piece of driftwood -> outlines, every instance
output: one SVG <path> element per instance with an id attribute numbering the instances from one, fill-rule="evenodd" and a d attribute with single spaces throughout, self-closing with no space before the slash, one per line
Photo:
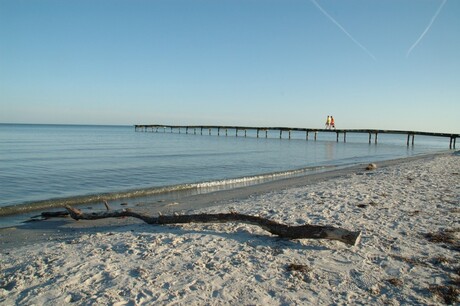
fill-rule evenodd
<path id="1" fill-rule="evenodd" d="M 64 217 L 69 216 L 69 212 L 67 211 L 56 211 L 52 212 L 42 212 L 41 215 L 42 218 L 47 218 L 60 217 Z"/>
<path id="2" fill-rule="evenodd" d="M 85 213 L 78 209 L 69 206 L 65 206 L 72 218 L 76 220 L 92 220 L 108 218 L 131 217 L 138 218 L 149 224 L 160 225 L 194 223 L 215 223 L 238 222 L 256 225 L 277 236 L 290 239 L 322 239 L 337 240 L 350 245 L 358 245 L 361 235 L 361 231 L 353 232 L 340 228 L 329 226 L 311 225 L 291 226 L 283 224 L 257 216 L 246 215 L 234 212 L 229 213 L 207 214 L 160 216 L 155 217 L 125 209 L 121 210 L 110 210 L 99 212 Z"/>

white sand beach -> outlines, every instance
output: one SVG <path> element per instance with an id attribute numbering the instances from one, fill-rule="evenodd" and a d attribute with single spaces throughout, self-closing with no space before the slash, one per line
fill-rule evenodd
<path id="1" fill-rule="evenodd" d="M 126 219 L 108 221 L 115 226 L 91 227 L 91 221 L 59 220 L 75 233 L 63 235 L 64 230 L 50 228 L 55 220 L 41 221 L 49 226 L 35 242 L 20 243 L 28 235 L 14 228 L 0 230 L 0 304 L 7 305 L 187 305 L 341 305 L 459 304 L 460 264 L 460 156 L 457 152 L 407 161 L 367 171 L 363 168 L 337 177 L 308 183 L 303 186 L 285 187 L 235 200 L 223 200 L 219 205 L 192 212 L 227 212 L 231 211 L 260 216 L 292 225 L 308 224 L 331 225 L 362 232 L 361 242 L 356 247 L 329 240 L 287 240 L 276 237 L 256 226 L 236 223 L 218 224 L 191 224 L 176 226 L 153 226 Z M 81 233 L 77 227 L 85 227 Z"/>

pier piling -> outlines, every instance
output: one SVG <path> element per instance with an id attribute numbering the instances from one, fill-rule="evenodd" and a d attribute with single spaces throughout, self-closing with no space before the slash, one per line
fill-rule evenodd
<path id="1" fill-rule="evenodd" d="M 301 128 L 277 127 L 257 127 L 235 126 L 199 126 L 187 125 L 181 126 L 151 124 L 149 125 L 135 125 L 134 127 L 136 132 L 153 132 L 158 133 L 160 129 L 163 129 L 163 133 L 166 133 L 166 129 L 169 129 L 170 133 L 182 133 L 181 129 L 185 129 L 185 133 L 189 135 L 189 129 L 193 128 L 194 134 L 197 135 L 197 129 L 200 129 L 200 134 L 203 135 L 203 129 L 208 129 L 208 134 L 212 136 L 212 130 L 216 128 L 218 137 L 221 133 L 221 129 L 225 129 L 225 136 L 228 136 L 228 129 L 235 129 L 235 136 L 238 137 L 239 130 L 244 130 L 244 137 L 248 137 L 248 130 L 256 130 L 256 137 L 259 138 L 261 131 L 265 131 L 265 138 L 268 138 L 268 131 L 279 131 L 279 138 L 283 139 L 283 131 L 288 131 L 288 139 L 292 139 L 292 131 L 305 132 L 305 140 L 309 141 L 310 132 L 314 132 L 314 140 L 317 141 L 318 133 L 336 133 L 336 141 L 339 142 L 340 137 L 340 133 L 343 133 L 343 142 L 347 142 L 347 133 L 367 133 L 369 144 L 372 144 L 372 136 L 374 133 L 374 143 L 378 144 L 378 134 L 403 134 L 407 135 L 407 146 L 411 145 L 415 146 L 415 135 L 439 137 L 444 137 L 449 138 L 449 149 L 456 149 L 456 140 L 460 135 L 460 134 L 409 131 L 391 130 L 376 130 L 354 129 L 323 129 Z"/>

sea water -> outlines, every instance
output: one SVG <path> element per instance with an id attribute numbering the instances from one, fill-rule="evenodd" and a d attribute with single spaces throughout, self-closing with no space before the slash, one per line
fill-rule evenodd
<path id="1" fill-rule="evenodd" d="M 316 142 L 311 134 L 307 142 L 305 133 L 293 132 L 289 140 L 285 131 L 281 140 L 278 131 L 260 134 L 258 139 L 255 131 L 247 131 L 246 138 L 243 131 L 228 130 L 226 136 L 223 130 L 217 137 L 217 130 L 177 130 L 163 129 L 146 132 L 136 132 L 133 126 L 34 125 L 14 124 L 0 124 L 0 215 L 8 208 L 8 214 L 29 209 L 39 202 L 51 207 L 68 203 L 73 204 L 108 199 L 137 197 L 178 190 L 211 190 L 215 188 L 229 188 L 297 175 L 301 175 L 332 168 L 448 150 L 448 139 L 416 136 L 414 147 L 406 145 L 407 135 L 379 134 L 378 144 L 368 142 L 368 134 L 347 134 L 347 143 L 341 137 L 337 143 L 335 133 L 319 133 Z"/>

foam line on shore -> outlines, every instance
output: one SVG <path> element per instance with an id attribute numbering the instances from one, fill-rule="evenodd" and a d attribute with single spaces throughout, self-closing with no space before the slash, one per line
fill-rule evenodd
<path id="1" fill-rule="evenodd" d="M 0 207 L 0 216 L 6 216 L 59 207 L 66 205 L 78 205 L 99 203 L 105 201 L 124 199 L 142 198 L 164 194 L 173 193 L 181 193 L 189 195 L 206 193 L 218 190 L 222 190 L 248 186 L 285 178 L 311 174 L 337 168 L 337 166 L 327 166 L 307 167 L 299 169 L 289 170 L 257 175 L 203 182 L 182 184 L 141 189 L 118 192 L 79 196 L 38 201 L 15 205 Z M 347 167 L 343 164 L 342 167 Z"/>

